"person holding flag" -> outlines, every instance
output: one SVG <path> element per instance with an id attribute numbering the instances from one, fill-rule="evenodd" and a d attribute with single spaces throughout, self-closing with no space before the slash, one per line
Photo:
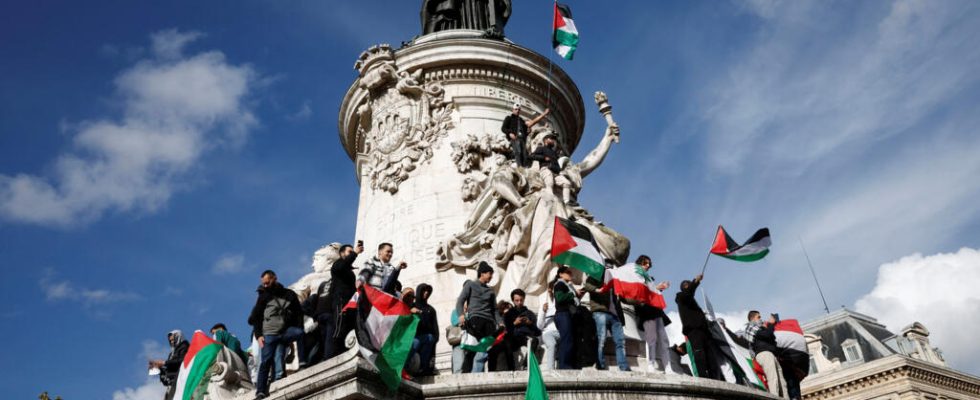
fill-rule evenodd
<path id="1" fill-rule="evenodd" d="M 670 346 L 665 327 L 672 322 L 662 308 L 640 303 L 636 308 L 638 330 L 642 332 L 644 339 L 647 344 L 648 371 L 658 373 L 674 373 L 670 366 Z M 634 263 L 641 268 L 652 283 L 654 278 L 650 275 L 650 269 L 653 265 L 650 257 L 646 255 L 640 255 Z M 665 281 L 655 285 L 658 294 L 670 287 L 670 282 Z"/>
<path id="2" fill-rule="evenodd" d="M 711 335 L 707 319 L 703 310 L 695 298 L 695 293 L 704 276 L 700 274 L 690 281 L 686 280 L 681 283 L 680 289 L 675 298 L 682 324 L 682 331 L 691 347 L 690 351 L 695 365 L 691 372 L 696 372 L 697 376 L 718 380 L 724 380 L 721 372 L 717 367 L 717 358 L 714 353 L 714 348 L 711 342 Z"/>
<path id="3" fill-rule="evenodd" d="M 477 279 L 466 281 L 458 298 L 455 311 L 459 316 L 459 320 L 465 332 L 461 347 L 464 351 L 464 357 L 462 365 L 462 373 L 479 372 L 474 370 L 474 359 L 478 353 L 486 353 L 493 344 L 497 333 L 504 326 L 503 321 L 496 308 L 496 295 L 494 291 L 488 284 L 492 279 L 494 271 L 490 265 L 484 261 L 479 264 L 477 271 Z"/>

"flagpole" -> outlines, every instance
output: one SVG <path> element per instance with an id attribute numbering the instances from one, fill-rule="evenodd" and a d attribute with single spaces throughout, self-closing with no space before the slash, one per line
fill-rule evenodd
<path id="1" fill-rule="evenodd" d="M 552 75 L 553 73 L 553 58 L 554 48 L 553 51 L 549 52 L 548 61 L 549 61 L 548 82 L 548 88 L 546 104 L 546 108 L 550 108 L 551 104 Z M 554 13 L 557 6 L 557 0 L 555 0 L 552 7 L 551 12 L 552 15 L 550 23 L 550 35 L 552 38 L 552 43 L 554 40 Z"/>
<path id="2" fill-rule="evenodd" d="M 812 275 L 823 303 L 825 307 L 825 313 L 830 314 L 828 305 L 825 298 L 818 280 L 807 252 L 803 243 L 802 238 L 798 236 L 799 242 L 804 253 L 807 263 Z"/>

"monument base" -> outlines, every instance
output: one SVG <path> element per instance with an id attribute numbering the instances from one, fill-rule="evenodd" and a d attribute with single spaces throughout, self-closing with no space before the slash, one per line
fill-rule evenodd
<path id="1" fill-rule="evenodd" d="M 272 384 L 268 400 L 347 399 L 524 399 L 528 376 L 526 371 L 500 372 L 470 374 L 448 374 L 422 378 L 417 382 L 403 382 L 396 393 L 389 392 L 382 382 L 374 366 L 360 356 L 356 347 L 332 359 L 295 373 Z M 572 400 L 595 399 L 717 399 L 779 399 L 763 391 L 713 380 L 676 375 L 666 375 L 635 371 L 629 372 L 586 370 L 561 370 L 541 371 L 550 398 Z M 254 392 L 238 398 L 242 400 L 254 400 Z"/>

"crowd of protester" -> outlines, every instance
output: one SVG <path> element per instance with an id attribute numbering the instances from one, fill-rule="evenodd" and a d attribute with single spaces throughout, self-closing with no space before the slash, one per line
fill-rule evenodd
<path id="1" fill-rule="evenodd" d="M 724 362 L 710 328 L 711 323 L 694 296 L 703 278 L 702 274 L 681 283 L 675 301 L 686 342 L 670 345 L 665 327 L 673 323 L 662 309 L 624 299 L 592 277 L 578 287 L 573 283 L 574 270 L 566 266 L 559 266 L 536 313 L 526 306 L 527 294 L 519 288 L 512 291 L 507 299 L 499 301 L 491 283 L 495 269 L 485 262 L 478 265 L 476 279 L 466 281 L 460 291 L 444 338 L 453 349 L 451 365 L 453 374 L 527 369 L 529 354 L 535 353 L 542 370 L 593 368 L 607 370 L 606 341 L 612 340 L 613 357 L 619 370 L 631 371 L 626 351 L 624 303 L 635 308 L 635 327 L 647 346 L 647 371 L 659 374 L 684 374 L 725 381 Z M 384 242 L 355 276 L 354 260 L 365 250 L 360 240 L 356 245 L 342 245 L 339 258 L 330 268 L 331 279 L 315 289 L 298 293 L 279 284 L 274 270 L 261 273 L 256 302 L 247 321 L 252 327 L 253 344 L 247 352 L 221 322 L 213 326 L 210 333 L 249 366 L 258 398 L 267 396 L 270 383 L 286 376 L 286 363 L 293 358 L 300 369 L 336 356 L 356 322 L 357 307 L 346 307 L 362 285 L 370 285 L 400 299 L 420 319 L 403 374 L 405 379 L 436 374 L 435 349 L 441 337 L 437 310 L 428 303 L 434 288 L 426 283 L 403 289 L 398 277 L 407 263 L 392 264 L 393 246 Z M 780 347 L 773 332 L 779 316 L 773 314 L 766 322 L 759 311 L 751 311 L 744 326 L 736 332 L 723 328 L 738 344 L 749 349 L 764 373 L 770 393 L 785 398 L 800 399 L 800 381 L 806 374 L 808 357 L 805 351 Z M 167 333 L 171 351 L 166 360 L 150 360 L 149 367 L 160 369 L 160 379 L 172 397 L 180 364 L 188 350 L 188 343 L 179 329 Z M 463 332 L 477 338 L 502 337 L 489 351 L 479 352 L 460 348 Z M 634 262 L 652 281 L 651 258 L 642 254 Z M 670 287 L 670 282 L 661 282 L 655 285 L 660 292 Z M 616 267 L 610 261 L 606 268 Z"/>
<path id="2" fill-rule="evenodd" d="M 444 338 L 453 348 L 452 373 L 470 373 L 527 369 L 529 353 L 536 354 L 542 370 L 592 368 L 607 370 L 606 341 L 611 340 L 616 367 L 623 372 L 632 370 L 626 354 L 624 303 L 635 307 L 635 327 L 647 345 L 648 372 L 663 374 L 684 374 L 725 381 L 724 363 L 710 328 L 710 322 L 694 296 L 704 276 L 681 282 L 675 301 L 686 342 L 670 345 L 665 327 L 672 323 L 663 309 L 621 298 L 594 278 L 587 278 L 580 288 L 573 283 L 574 270 L 566 266 L 559 266 L 536 313 L 527 307 L 525 291 L 514 289 L 507 300 L 499 300 L 490 284 L 495 270 L 484 261 L 478 265 L 476 278 L 463 283 Z M 356 321 L 356 307 L 347 306 L 362 285 L 368 285 L 399 298 L 420 319 L 402 378 L 435 375 L 435 348 L 441 337 L 437 311 L 427 302 L 435 289 L 427 283 L 403 289 L 398 277 L 407 263 L 392 264 L 393 246 L 383 242 L 355 276 L 354 260 L 365 250 L 360 240 L 356 245 L 342 245 L 339 258 L 330 268 L 331 278 L 314 291 L 295 292 L 279 283 L 274 270 L 261 273 L 256 302 L 248 318 L 254 345 L 244 352 L 238 339 L 221 323 L 212 326 L 211 335 L 249 365 L 258 398 L 267 396 L 270 383 L 285 376 L 287 360 L 295 359 L 299 369 L 336 356 Z M 736 332 L 724 329 L 737 343 L 751 350 L 767 379 L 769 392 L 784 398 L 800 398 L 799 386 L 809 360 L 805 352 L 779 347 L 773 330 L 779 318 L 774 314 L 765 322 L 758 311 L 751 311 L 744 327 Z M 160 368 L 160 382 L 168 387 L 167 400 L 172 396 L 179 368 L 189 345 L 179 329 L 167 333 L 171 351 L 166 360 L 150 360 L 150 368 Z M 476 338 L 503 337 L 485 353 L 461 348 L 463 332 Z M 652 280 L 651 259 L 643 254 L 634 262 Z M 670 282 L 661 282 L 655 285 L 660 292 L 670 287 Z M 616 267 L 610 261 L 606 268 Z"/>

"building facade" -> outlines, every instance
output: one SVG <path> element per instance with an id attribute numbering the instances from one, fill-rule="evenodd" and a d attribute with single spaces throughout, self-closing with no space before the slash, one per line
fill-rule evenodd
<path id="1" fill-rule="evenodd" d="M 963 400 L 980 398 L 980 378 L 950 368 L 945 361 L 940 350 L 930 344 L 928 328 L 916 321 L 895 334 L 872 317 L 848 310 L 842 309 L 802 325 L 811 357 L 810 374 L 802 383 L 803 398 L 816 400 L 843 399 L 927 399 L 931 400 L 948 399 Z"/>

